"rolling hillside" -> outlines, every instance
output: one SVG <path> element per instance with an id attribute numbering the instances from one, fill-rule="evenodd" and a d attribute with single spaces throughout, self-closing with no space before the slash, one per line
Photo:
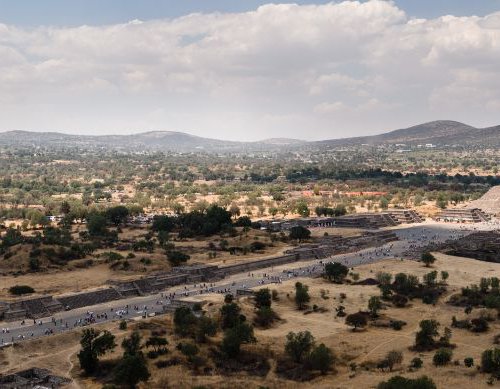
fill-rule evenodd
<path id="1" fill-rule="evenodd" d="M 470 145 L 500 147 L 500 126 L 479 129 L 456 121 L 435 121 L 403 129 L 399 129 L 379 135 L 308 142 L 294 139 L 282 138 L 273 138 L 256 142 L 239 142 L 200 137 L 181 132 L 163 131 L 153 131 L 129 135 L 111 135 L 95 136 L 73 135 L 51 132 L 7 131 L 0 134 L 0 146 L 31 147 L 71 147 L 94 148 L 108 148 L 143 151 L 176 151 L 181 152 L 205 150 L 211 152 L 224 152 L 267 151 L 289 149 L 297 149 L 304 146 L 310 148 L 353 146 L 366 144 L 370 145 L 387 144 L 403 144 L 410 145 L 431 143 L 437 145 Z"/>

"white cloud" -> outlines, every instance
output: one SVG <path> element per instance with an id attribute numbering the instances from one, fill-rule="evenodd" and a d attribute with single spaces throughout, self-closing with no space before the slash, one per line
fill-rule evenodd
<path id="1" fill-rule="evenodd" d="M 74 132 L 127 132 L 151 129 L 187 130 L 203 136 L 252 139 L 274 136 L 320 138 L 371 133 L 422 121 L 445 117 L 480 125 L 492 123 L 499 119 L 495 108 L 500 100 L 499 76 L 500 50 L 500 12 L 483 18 L 447 16 L 432 20 L 411 20 L 390 1 L 374 0 L 366 2 L 347 1 L 322 5 L 268 4 L 250 12 L 231 14 L 195 14 L 171 20 L 137 21 L 119 25 L 66 28 L 42 27 L 26 29 L 0 24 L 0 128 L 56 129 Z"/>

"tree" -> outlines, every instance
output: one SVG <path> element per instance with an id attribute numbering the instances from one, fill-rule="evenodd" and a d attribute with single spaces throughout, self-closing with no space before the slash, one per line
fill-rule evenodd
<path id="1" fill-rule="evenodd" d="M 151 227 L 153 231 L 158 232 L 162 231 L 167 233 L 172 231 L 175 227 L 175 218 L 167 216 L 166 216 L 156 215 L 158 216 L 154 216 L 153 220 L 152 227 Z"/>
<path id="2" fill-rule="evenodd" d="M 379 283 L 379 287 L 381 290 L 383 299 L 388 299 L 392 292 L 391 289 L 391 285 L 392 275 L 389 273 L 382 272 L 378 272 L 376 275 L 377 280 Z"/>
<path id="3" fill-rule="evenodd" d="M 309 239 L 311 235 L 311 231 L 306 228 L 302 226 L 295 226 L 290 229 L 289 238 L 294 240 L 298 240 L 300 242 L 304 240 Z"/>
<path id="4" fill-rule="evenodd" d="M 382 272 L 378 272 L 376 275 L 376 278 L 379 283 L 383 285 L 390 285 L 392 280 L 392 275 L 389 273 Z"/>
<path id="5" fill-rule="evenodd" d="M 354 331 L 358 328 L 365 328 L 368 322 L 366 317 L 363 313 L 359 312 L 357 313 L 351 314 L 347 316 L 345 321 L 347 325 L 352 326 Z"/>
<path id="6" fill-rule="evenodd" d="M 71 208 L 70 204 L 67 201 L 63 201 L 60 206 L 60 212 L 65 215 L 69 214 L 71 212 Z"/>
<path id="7" fill-rule="evenodd" d="M 128 355 L 132 356 L 140 354 L 142 354 L 141 349 L 142 349 L 141 342 L 141 338 L 139 332 L 135 331 L 134 331 L 129 338 L 126 338 L 123 340 L 121 345 L 124 350 L 124 355 Z"/>
<path id="8" fill-rule="evenodd" d="M 124 356 L 114 369 L 114 380 L 118 383 L 127 386 L 131 388 L 135 388 L 138 383 L 142 381 L 146 381 L 149 379 L 150 375 L 145 359 L 142 355 L 124 355 Z"/>
<path id="9" fill-rule="evenodd" d="M 388 208 L 389 202 L 389 200 L 387 198 L 383 197 L 381 197 L 379 203 L 380 208 L 384 210 Z"/>
<path id="10" fill-rule="evenodd" d="M 314 347 L 307 359 L 307 364 L 310 369 L 315 370 L 319 370 L 323 375 L 330 370 L 332 365 L 335 361 L 335 357 L 330 348 L 326 347 L 322 342 L 320 345 Z"/>
<path id="11" fill-rule="evenodd" d="M 325 265 L 325 275 L 328 279 L 328 280 L 332 281 L 332 280 L 336 282 L 341 283 L 347 275 L 349 271 L 349 268 L 342 264 L 337 262 L 330 262 Z"/>
<path id="12" fill-rule="evenodd" d="M 164 248 L 168 248 L 167 243 L 169 241 L 170 237 L 169 233 L 166 231 L 162 230 L 160 231 L 159 231 L 157 236 L 160 247 Z"/>
<path id="13" fill-rule="evenodd" d="M 297 333 L 289 332 L 286 337 L 285 352 L 293 361 L 297 363 L 301 363 L 303 359 L 312 349 L 314 345 L 315 340 L 312 334 L 308 331 L 302 331 Z"/>
<path id="14" fill-rule="evenodd" d="M 452 355 L 452 350 L 447 348 L 442 348 L 438 350 L 437 350 L 433 357 L 433 364 L 436 366 L 443 366 L 447 364 L 451 361 Z"/>
<path id="15" fill-rule="evenodd" d="M 387 361 L 387 366 L 389 367 L 390 371 L 392 371 L 394 366 L 398 364 L 401 364 L 403 360 L 403 356 L 402 352 L 394 350 L 388 352 L 385 358 L 386 363 Z"/>
<path id="16" fill-rule="evenodd" d="M 492 349 L 485 350 L 482 354 L 481 359 L 481 370 L 486 373 L 492 374 L 494 376 L 498 378 L 500 377 L 500 349 L 496 348 Z"/>
<path id="17" fill-rule="evenodd" d="M 103 355 L 108 351 L 112 350 L 116 347 L 114 335 L 107 331 L 102 332 L 98 331 L 93 328 L 89 328 L 83 330 L 80 342 L 81 346 L 81 351 L 77 354 L 81 368 L 85 371 L 86 374 L 92 374 L 98 369 L 99 357 Z"/>
<path id="18" fill-rule="evenodd" d="M 480 279 L 480 282 L 479 286 L 480 290 L 483 294 L 487 293 L 489 288 L 491 284 L 491 279 L 489 278 L 484 278 L 484 277 Z"/>
<path id="19" fill-rule="evenodd" d="M 430 265 L 434 263 L 436 259 L 430 252 L 423 252 L 421 256 L 421 260 L 425 265 L 426 267 L 430 267 Z"/>
<path id="20" fill-rule="evenodd" d="M 447 207 L 448 203 L 448 201 L 444 193 L 439 193 L 437 198 L 436 201 L 436 206 L 440 208 L 440 209 L 444 209 Z"/>
<path id="21" fill-rule="evenodd" d="M 438 389 L 434 383 L 431 379 L 426 376 L 424 376 L 415 379 L 407 378 L 400 376 L 395 376 L 385 382 L 378 383 L 377 389 Z"/>
<path id="22" fill-rule="evenodd" d="M 433 271 L 426 274 L 424 274 L 423 279 L 424 283 L 428 286 L 433 286 L 436 284 L 437 276 L 438 275 L 437 271 Z"/>
<path id="23" fill-rule="evenodd" d="M 296 206 L 296 211 L 300 216 L 305 217 L 309 217 L 310 215 L 310 211 L 308 206 L 306 202 L 304 201 L 299 201 Z"/>
<path id="24" fill-rule="evenodd" d="M 194 325 L 196 324 L 196 317 L 190 308 L 185 306 L 181 306 L 176 309 L 174 313 L 174 331 L 181 336 L 185 336 L 192 333 Z"/>
<path id="25" fill-rule="evenodd" d="M 87 228 L 88 232 L 91 237 L 102 237 L 107 235 L 108 231 L 106 225 L 107 223 L 106 219 L 103 215 L 94 213 L 88 216 L 87 221 Z"/>
<path id="26" fill-rule="evenodd" d="M 234 224 L 235 227 L 243 227 L 243 228 L 245 232 L 251 227 L 252 227 L 252 222 L 249 216 L 242 216 L 237 219 Z"/>
<path id="27" fill-rule="evenodd" d="M 438 331 L 439 323 L 435 320 L 423 320 L 419 323 L 420 329 L 416 334 L 415 343 L 415 347 L 422 349 L 431 349 L 435 346 L 436 342 L 434 338 L 439 335 Z"/>
<path id="28" fill-rule="evenodd" d="M 377 296 L 371 296 L 368 302 L 368 308 L 373 318 L 378 316 L 378 311 L 382 308 L 382 304 L 380 298 Z"/>
<path id="29" fill-rule="evenodd" d="M 244 320 L 244 316 L 240 315 L 241 309 L 236 303 L 228 303 L 230 304 L 225 304 L 221 307 L 220 311 L 221 315 L 221 327 L 224 329 L 232 328 L 236 326 Z"/>
<path id="30" fill-rule="evenodd" d="M 255 304 L 256 308 L 269 307 L 271 306 L 271 294 L 269 289 L 268 288 L 264 288 L 259 290 L 255 293 L 254 299 L 255 297 Z"/>
<path id="31" fill-rule="evenodd" d="M 449 277 L 449 273 L 446 271 L 441 271 L 441 279 L 444 284 Z"/>
<path id="32" fill-rule="evenodd" d="M 274 311 L 268 306 L 263 306 L 257 310 L 255 319 L 254 320 L 255 324 L 261 327 L 267 328 L 268 327 L 272 324 L 277 316 L 276 315 Z"/>
<path id="33" fill-rule="evenodd" d="M 127 386 L 131 388 L 135 388 L 138 382 L 147 381 L 150 375 L 144 356 L 141 350 L 142 348 L 140 334 L 136 331 L 134 331 L 129 338 L 123 340 L 121 345 L 124 351 L 122 359 L 116 366 L 114 370 L 114 376 L 115 382 Z M 150 340 L 154 339 L 152 343 L 165 345 L 168 343 L 165 338 L 150 338 Z"/>
<path id="34" fill-rule="evenodd" d="M 216 335 L 217 331 L 217 322 L 214 320 L 206 316 L 202 316 L 198 321 L 196 331 L 196 340 L 201 343 L 205 343 L 207 336 L 212 337 Z"/>
<path id="35" fill-rule="evenodd" d="M 119 206 L 112 207 L 107 209 L 105 215 L 108 220 L 113 224 L 116 226 L 120 225 L 126 222 L 127 219 L 129 215 L 129 211 L 127 207 L 121 205 Z"/>
<path id="36" fill-rule="evenodd" d="M 241 345 L 244 343 L 256 342 L 253 331 L 253 327 L 246 323 L 240 323 L 233 327 L 225 331 L 223 341 L 221 347 L 222 351 L 230 358 L 233 358 L 238 356 L 240 352 Z"/>
<path id="37" fill-rule="evenodd" d="M 308 286 L 303 284 L 299 282 L 298 281 L 295 285 L 295 301 L 298 309 L 300 310 L 304 309 L 306 304 L 310 301 L 310 297 L 308 291 Z"/>

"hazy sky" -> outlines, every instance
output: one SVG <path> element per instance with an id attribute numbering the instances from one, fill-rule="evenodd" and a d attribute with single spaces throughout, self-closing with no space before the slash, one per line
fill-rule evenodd
<path id="1" fill-rule="evenodd" d="M 323 139 L 378 133 L 436 119 L 453 119 L 479 126 L 500 125 L 500 0 L 490 0 L 310 1 L 299 1 L 294 4 L 270 4 L 255 0 L 71 0 L 0 0 L 0 129 L 53 130 L 71 133 L 127 133 L 151 130 L 178 130 L 202 136 L 230 139 L 253 140 L 271 137 L 293 137 L 305 139 Z"/>

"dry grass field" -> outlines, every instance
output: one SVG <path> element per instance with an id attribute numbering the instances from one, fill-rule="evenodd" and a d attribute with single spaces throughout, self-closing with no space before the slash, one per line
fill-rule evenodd
<path id="1" fill-rule="evenodd" d="M 142 384 L 141 388 L 191 388 L 197 384 L 212 388 L 232 388 L 243 385 L 247 388 L 269 387 L 276 388 L 370 388 L 396 374 L 415 377 L 425 374 L 432 377 L 439 388 L 487 388 L 487 376 L 478 372 L 476 368 L 466 368 L 463 363 L 464 357 L 474 357 L 475 364 L 479 364 L 482 351 L 493 346 L 493 336 L 500 333 L 500 325 L 498 321 L 491 323 L 489 332 L 477 334 L 461 329 L 453 329 L 451 341 L 456 347 L 453 352 L 453 361 L 460 360 L 460 365 L 451 364 L 437 368 L 432 365 L 432 352 L 417 353 L 410 350 L 420 321 L 424 319 L 435 319 L 441 323 L 440 331 L 451 326 L 451 319 L 454 315 L 459 319 L 466 317 L 462 309 L 446 304 L 447 299 L 462 287 L 478 282 L 481 277 L 500 276 L 500 265 L 437 254 L 437 259 L 431 270 L 449 271 L 448 290 L 436 305 L 427 305 L 413 299 L 407 308 L 386 307 L 381 312 L 382 318 L 400 319 L 408 323 L 400 331 L 372 326 L 355 332 L 345 325 L 343 318 L 337 318 L 335 309 L 340 303 L 340 293 L 346 293 L 346 299 L 342 302 L 348 314 L 366 309 L 368 300 L 373 295 L 379 295 L 380 291 L 376 286 L 344 285 L 333 284 L 321 279 L 295 279 L 270 287 L 277 290 L 279 299 L 273 302 L 273 308 L 282 319 L 271 328 L 265 330 L 255 329 L 257 344 L 244 346 L 245 351 L 255 350 L 269 356 L 272 368 L 265 377 L 257 377 L 240 374 L 226 375 L 194 373 L 183 364 L 159 370 L 150 362 L 152 376 L 148 383 Z M 46 367 L 58 374 L 74 377 L 75 381 L 70 387 L 91 388 L 100 388 L 103 383 L 96 383 L 80 375 L 76 355 L 78 348 L 78 333 L 73 332 L 63 335 L 27 342 L 15 348 L 9 348 L 0 352 L 0 373 L 33 366 Z M 274 373 L 276 357 L 283 353 L 285 337 L 288 332 L 308 330 L 315 336 L 317 343 L 324 343 L 334 351 L 337 357 L 336 371 L 304 383 L 285 380 Z M 366 265 L 355 268 L 361 279 L 374 277 L 380 271 L 395 274 L 401 272 L 410 273 L 420 276 L 430 271 L 420 263 L 397 260 L 387 260 L 376 264 Z M 175 349 L 178 340 L 172 333 L 171 319 L 167 316 L 146 321 L 141 321 L 136 324 L 145 339 L 150 333 L 149 329 L 166 329 L 170 344 L 168 357 L 179 354 Z M 314 304 L 326 311 L 305 313 L 296 309 L 293 299 L 294 283 L 298 280 L 308 285 L 311 297 L 310 307 Z M 393 373 L 381 372 L 375 365 L 391 350 L 401 351 L 404 356 L 403 364 L 395 366 Z M 223 301 L 223 295 L 202 296 L 207 303 L 204 308 L 211 315 L 216 316 Z M 243 313 L 250 319 L 255 315 L 251 298 L 244 297 L 239 299 Z M 424 368 L 412 372 L 408 367 L 411 360 L 418 355 L 424 362 Z M 118 330 L 118 323 L 111 323 L 105 326 L 121 339 L 127 332 Z M 115 352 L 105 356 L 103 361 L 117 358 L 121 352 L 119 346 Z M 214 345 L 218 344 L 221 338 L 221 334 L 209 341 Z M 470 317 L 479 316 L 480 309 L 471 312 Z M 349 366 L 354 363 L 358 366 L 354 373 Z M 201 354 L 209 358 L 204 349 Z"/>

